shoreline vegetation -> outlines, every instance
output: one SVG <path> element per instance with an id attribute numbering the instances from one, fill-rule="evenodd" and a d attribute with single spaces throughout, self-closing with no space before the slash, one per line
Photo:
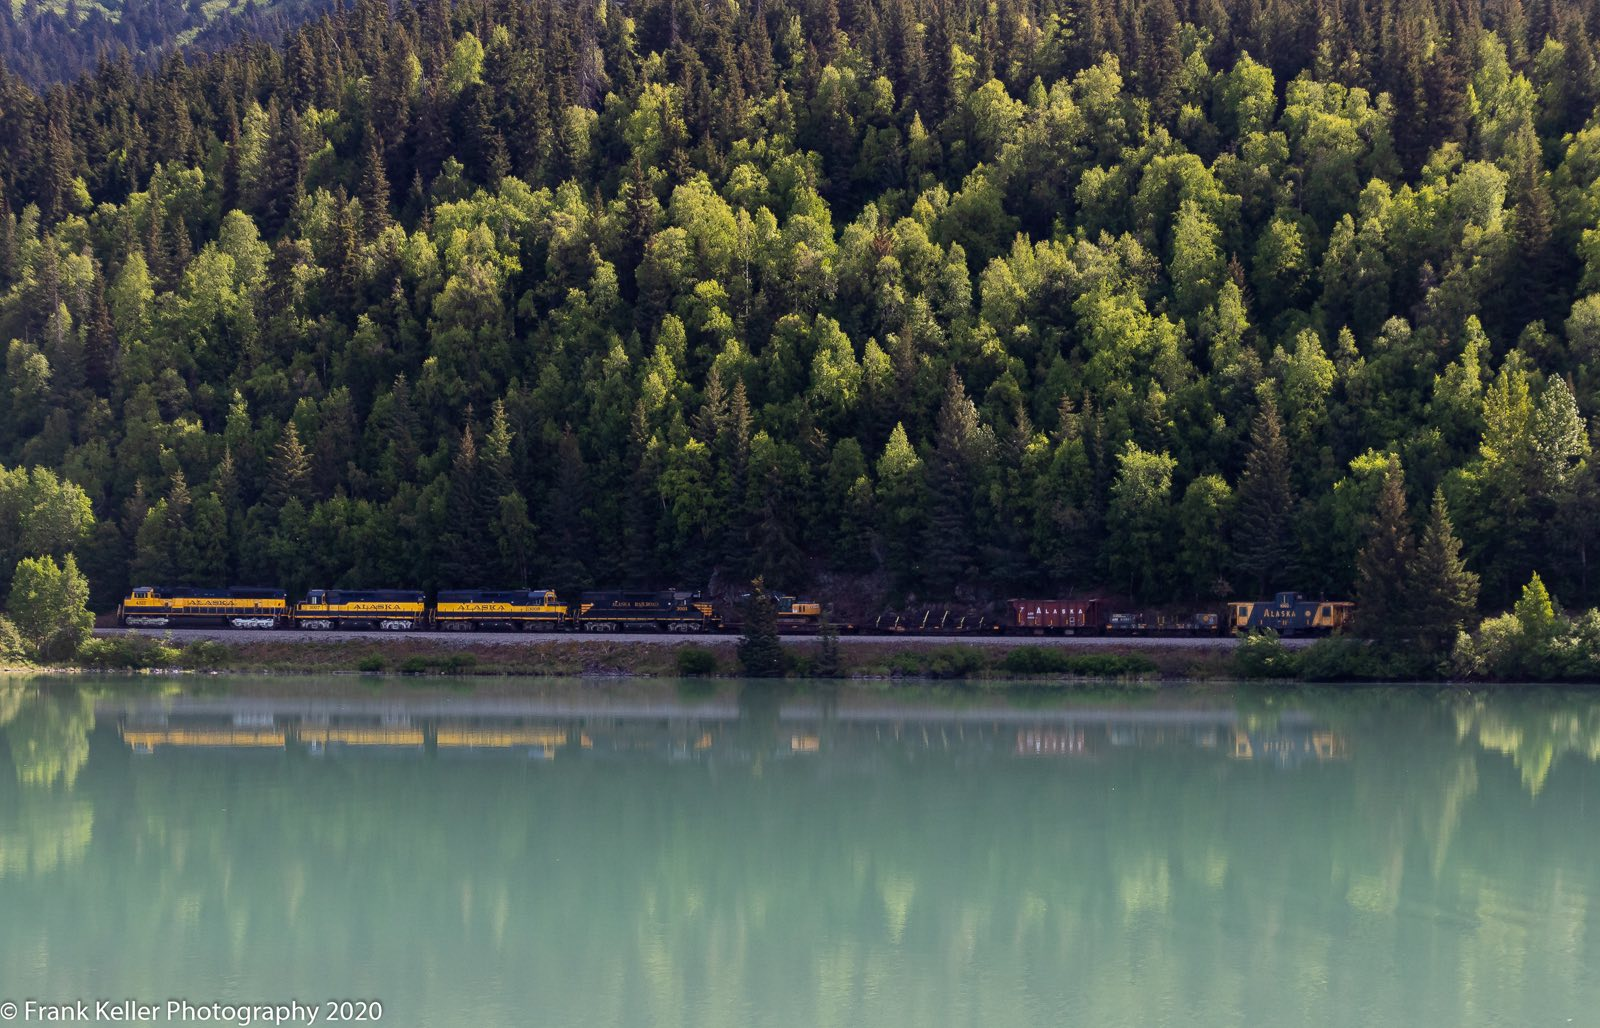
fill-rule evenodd
<path id="1" fill-rule="evenodd" d="M 664 645 L 629 641 L 522 641 L 462 643 L 445 639 L 347 640 L 330 642 L 198 641 L 182 645 L 150 636 L 97 637 L 84 645 L 73 671 L 258 672 L 285 674 L 350 673 L 365 675 L 431 676 L 448 675 L 616 678 L 705 678 L 766 677 L 778 679 L 959 680 L 983 684 L 1025 680 L 1035 682 L 1117 682 L 1140 688 L 1153 688 L 1159 681 L 1226 676 L 1227 654 L 1198 646 L 1141 650 L 1135 645 L 1084 652 L 1022 644 L 1014 647 L 975 646 L 958 642 L 919 641 L 896 645 L 838 642 L 832 652 L 826 640 L 784 641 L 767 673 L 753 675 L 740 655 L 741 640 L 734 637 L 705 644 Z M 1203 663 L 1216 674 L 1193 675 Z"/>
<path id="2" fill-rule="evenodd" d="M 866 643 L 812 639 L 782 641 L 780 664 L 761 677 L 795 680 L 845 679 L 868 683 L 954 682 L 980 689 L 1105 687 L 1145 690 L 1229 680 L 1255 683 L 1365 685 L 1404 683 L 1512 687 L 1532 683 L 1580 688 L 1600 686 L 1600 648 L 1591 619 L 1568 623 L 1569 633 L 1531 639 L 1509 615 L 1462 639 L 1450 661 L 1337 635 L 1294 650 L 1269 633 L 1246 637 L 1236 649 L 1224 650 L 1202 644 L 1143 646 L 1137 641 L 1088 651 L 1027 643 L 979 646 L 947 640 Z M 289 676 L 325 674 L 410 678 L 451 676 L 622 679 L 723 679 L 753 677 L 740 658 L 741 639 L 671 646 L 627 640 L 462 642 L 448 639 L 383 639 L 316 642 L 201 640 L 183 644 L 155 636 L 114 636 L 89 639 L 73 660 L 49 664 L 0 660 L 0 674 L 137 672 L 159 674 L 256 673 Z"/>

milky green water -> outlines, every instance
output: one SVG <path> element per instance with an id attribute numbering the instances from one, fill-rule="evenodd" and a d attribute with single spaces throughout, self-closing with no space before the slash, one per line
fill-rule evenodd
<path id="1" fill-rule="evenodd" d="M 1600 698 L 1407 699 L 1385 694 L 1005 706 L 1004 700 L 775 697 L 611 702 L 600 685 L 555 700 L 385 693 L 337 701 L 90 697 L 0 684 L 0 1000 L 123 998 L 229 1003 L 378 999 L 386 1025 L 938 1026 L 1057 1025 L 1549 1025 L 1600 1024 Z"/>

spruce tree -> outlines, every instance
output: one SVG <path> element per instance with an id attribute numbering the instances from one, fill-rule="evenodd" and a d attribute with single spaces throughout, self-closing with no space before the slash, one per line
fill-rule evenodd
<path id="1" fill-rule="evenodd" d="M 363 156 L 362 177 L 359 189 L 359 196 L 363 214 L 362 225 L 365 238 L 371 240 L 382 234 L 393 222 L 390 214 L 391 190 L 385 169 L 380 140 L 370 125 L 367 134 L 368 143 Z"/>
<path id="2" fill-rule="evenodd" d="M 0 187 L 0 289 L 8 286 L 17 278 L 17 253 L 16 222 L 4 189 Z"/>
<path id="3" fill-rule="evenodd" d="M 1394 643 L 1411 637 L 1413 604 L 1411 594 L 1412 534 L 1406 508 L 1403 471 L 1398 460 L 1394 457 L 1382 484 L 1365 543 L 1357 558 L 1356 625 L 1358 634 L 1382 642 Z"/>
<path id="4" fill-rule="evenodd" d="M 286 104 L 276 110 L 276 119 L 269 142 L 265 168 L 256 202 L 257 217 L 263 237 L 275 238 L 288 222 L 298 202 L 304 195 L 306 159 L 299 117 L 291 106 Z"/>
<path id="5" fill-rule="evenodd" d="M 825 606 L 822 610 L 818 625 L 818 635 L 819 643 L 816 657 L 812 666 L 813 677 L 824 678 L 838 678 L 841 673 L 840 639 L 838 627 L 832 617 L 831 609 Z"/>
<path id="6" fill-rule="evenodd" d="M 508 583 L 485 583 L 488 551 L 493 540 L 491 521 L 497 511 L 485 502 L 481 485 L 482 469 L 472 423 L 471 406 L 467 410 L 466 421 L 449 475 L 450 514 L 448 531 L 441 537 L 439 567 L 455 587 Z"/>
<path id="7" fill-rule="evenodd" d="M 1443 490 L 1436 490 L 1415 559 L 1412 585 L 1417 638 L 1429 652 L 1439 654 L 1448 651 L 1462 629 L 1468 625 L 1475 612 L 1478 593 L 1478 576 L 1467 570 L 1460 556 L 1461 543 L 1455 535 Z"/>
<path id="8" fill-rule="evenodd" d="M 1244 472 L 1239 482 L 1235 535 L 1240 570 L 1255 580 L 1258 594 L 1265 593 L 1269 585 L 1279 584 L 1287 574 L 1290 549 L 1290 526 L 1294 500 L 1290 483 L 1289 453 L 1275 401 L 1270 394 L 1265 395 L 1252 427 L 1251 446 Z"/>
<path id="9" fill-rule="evenodd" d="M 958 374 L 953 369 L 949 376 L 945 396 L 937 417 L 933 459 L 929 466 L 929 488 L 933 503 L 923 554 L 928 584 L 945 594 L 973 576 L 972 474 L 971 455 L 978 431 L 978 414 Z"/>
<path id="10" fill-rule="evenodd" d="M 752 591 L 746 602 L 744 615 L 744 632 L 737 648 L 737 654 L 743 674 L 750 677 L 781 677 L 784 671 L 785 655 L 779 636 L 776 605 L 762 578 L 757 577 L 752 584 Z"/>
<path id="11" fill-rule="evenodd" d="M 280 507 L 291 499 L 304 500 L 308 494 L 311 477 L 311 463 L 309 454 L 303 445 L 296 425 L 292 420 L 287 423 L 269 464 L 269 482 L 265 499 L 273 507 Z"/>
<path id="12" fill-rule="evenodd" d="M 85 371 L 87 383 L 98 395 L 109 395 L 118 360 L 118 342 L 106 295 L 105 281 L 100 264 L 94 261 L 91 305 L 85 336 Z"/>

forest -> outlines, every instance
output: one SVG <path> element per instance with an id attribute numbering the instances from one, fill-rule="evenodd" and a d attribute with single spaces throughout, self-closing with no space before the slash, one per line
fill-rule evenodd
<path id="1" fill-rule="evenodd" d="M 37 87 L 75 78 L 107 60 L 123 60 L 142 67 L 152 66 L 173 50 L 183 46 L 195 50 L 217 49 L 244 38 L 267 40 L 279 39 L 291 26 L 333 5 L 321 0 L 154 0 L 24 0 L 0 5 L 0 64 Z"/>
<path id="2" fill-rule="evenodd" d="M 742 3 L 357 0 L 286 34 L 139 65 L 125 54 L 48 88 L 0 73 L 0 466 L 0 518 L 57 510 L 14 555 L 74 552 L 103 611 L 133 582 L 283 586 L 674 585 L 715 590 L 750 581 L 886 603 L 1102 592 L 1146 603 L 1209 601 L 1282 589 L 1348 597 L 1385 511 L 1407 539 L 1439 530 L 1479 578 L 1484 609 L 1507 609 L 1536 572 L 1560 604 L 1592 605 L 1600 386 L 1600 78 L 1594 41 L 1600 6 L 1587 0 L 1142 0 L 752 0 Z"/>

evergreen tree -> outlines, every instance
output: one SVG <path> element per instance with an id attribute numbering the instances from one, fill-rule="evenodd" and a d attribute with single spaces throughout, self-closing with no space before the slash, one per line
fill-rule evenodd
<path id="1" fill-rule="evenodd" d="M 877 464 L 878 496 L 888 569 L 903 584 L 911 584 L 919 574 L 922 564 L 920 543 L 926 514 L 923 462 L 911 446 L 902 424 L 897 423 Z"/>
<path id="2" fill-rule="evenodd" d="M 928 466 L 928 491 L 932 504 L 923 556 L 924 580 L 943 596 L 974 578 L 973 469 L 978 444 L 979 426 L 976 407 L 968 397 L 960 377 L 952 370 L 937 418 L 933 459 Z"/>
<path id="3" fill-rule="evenodd" d="M 300 120 L 292 105 L 286 104 L 276 108 L 276 118 L 268 145 L 266 161 L 255 203 L 258 224 L 267 238 L 277 237 L 289 220 L 297 204 L 304 195 L 306 160 Z"/>
<path id="4" fill-rule="evenodd" d="M 590 585 L 589 562 L 593 557 L 589 516 L 589 473 L 575 434 L 569 428 L 562 433 L 557 449 L 555 474 L 541 518 L 542 566 L 550 584 L 563 593 L 574 593 Z"/>
<path id="5" fill-rule="evenodd" d="M 268 486 L 264 498 L 271 507 L 280 507 L 292 498 L 303 502 L 308 498 L 311 478 L 311 459 L 301 441 L 296 423 L 292 420 L 287 422 L 269 464 Z"/>
<path id="6" fill-rule="evenodd" d="M 1290 577 L 1291 518 L 1294 504 L 1290 481 L 1289 453 L 1275 401 L 1270 395 L 1265 395 L 1252 426 L 1251 445 L 1245 469 L 1238 486 L 1235 519 L 1235 545 L 1240 571 L 1254 578 L 1258 595 L 1264 595 L 1269 587 L 1285 583 Z"/>
<path id="7" fill-rule="evenodd" d="M 1394 643 L 1413 638 L 1417 605 L 1413 575 L 1413 536 L 1407 513 L 1403 471 L 1395 457 L 1383 481 L 1364 545 L 1357 559 L 1356 628 L 1359 635 L 1384 642 Z"/>
<path id="8" fill-rule="evenodd" d="M 752 584 L 752 591 L 745 601 L 744 631 L 736 650 L 742 673 L 749 677 L 781 677 L 785 672 L 786 655 L 779 636 L 777 608 L 772 596 L 767 590 L 763 579 L 758 577 Z"/>
<path id="9" fill-rule="evenodd" d="M 1476 610 L 1479 577 L 1467 570 L 1460 556 L 1461 543 L 1455 536 L 1443 490 L 1436 490 L 1415 558 L 1411 584 L 1417 634 L 1425 649 L 1436 654 L 1447 653 L 1462 629 L 1470 626 Z"/>
<path id="10" fill-rule="evenodd" d="M 369 240 L 377 238 L 392 224 L 390 205 L 392 201 L 391 191 L 384 165 L 380 140 L 369 124 L 367 135 L 368 144 L 363 155 L 362 175 L 359 196 L 363 214 L 362 225 L 364 237 Z"/>
<path id="11" fill-rule="evenodd" d="M 492 513 L 484 506 L 480 463 L 469 407 L 467 424 L 463 428 L 449 474 L 449 503 L 446 532 L 440 537 L 438 566 L 445 579 L 456 588 L 485 583 L 487 544 L 492 541 L 491 530 Z"/>
<path id="12" fill-rule="evenodd" d="M 818 645 L 816 655 L 812 665 L 812 674 L 819 678 L 838 678 L 842 672 L 839 629 L 832 616 L 831 608 L 824 606 L 819 617 L 818 628 Z"/>

